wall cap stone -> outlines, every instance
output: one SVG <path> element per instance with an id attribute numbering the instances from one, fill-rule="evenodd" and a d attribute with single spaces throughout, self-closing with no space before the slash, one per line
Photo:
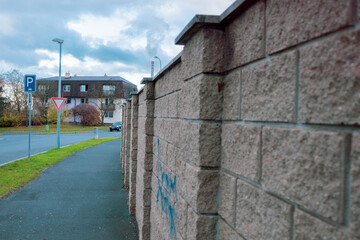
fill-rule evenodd
<path id="1" fill-rule="evenodd" d="M 214 15 L 195 15 L 176 38 L 175 40 L 175 44 L 178 45 L 185 45 L 188 40 L 200 29 L 206 26 L 215 27 L 219 27 L 220 20 L 220 16 Z"/>
<path id="2" fill-rule="evenodd" d="M 141 81 L 140 83 L 143 84 L 147 84 L 145 83 L 149 82 L 153 81 L 153 78 L 151 77 L 144 77 Z"/>
<path id="3" fill-rule="evenodd" d="M 246 0 L 237 0 L 220 15 L 195 15 L 175 39 L 175 45 L 185 45 L 188 40 L 200 29 L 206 27 L 211 27 L 221 29 L 230 21 L 234 18 L 239 15 L 239 13 L 243 11 L 256 1 Z"/>

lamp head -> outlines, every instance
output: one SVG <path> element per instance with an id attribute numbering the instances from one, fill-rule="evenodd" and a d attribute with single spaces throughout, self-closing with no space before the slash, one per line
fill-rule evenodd
<path id="1" fill-rule="evenodd" d="M 60 44 L 61 44 L 65 41 L 64 40 L 57 38 L 55 38 L 51 41 L 56 42 Z"/>

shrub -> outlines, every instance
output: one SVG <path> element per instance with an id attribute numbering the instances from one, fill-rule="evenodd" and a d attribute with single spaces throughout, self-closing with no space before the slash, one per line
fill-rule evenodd
<path id="1" fill-rule="evenodd" d="M 22 119 L 20 114 L 16 113 L 9 112 L 5 112 L 3 116 L 3 117 L 0 118 L 0 127 L 5 127 L 20 126 L 22 122 Z"/>
<path id="2" fill-rule="evenodd" d="M 41 125 L 45 124 L 46 120 L 45 119 L 43 116 L 32 116 L 31 121 L 31 125 Z"/>
<path id="3" fill-rule="evenodd" d="M 48 122 L 55 124 L 57 123 L 57 110 L 54 105 L 55 104 L 50 104 L 47 113 L 47 118 Z M 68 110 L 68 108 L 67 104 L 64 104 L 61 109 L 60 116 L 61 116 L 60 121 L 61 119 L 61 123 L 65 120 L 72 117 L 72 111 L 70 110 Z"/>
<path id="4" fill-rule="evenodd" d="M 73 113 L 75 117 L 80 117 L 81 121 L 81 124 L 84 126 L 95 126 L 101 123 L 100 117 L 100 113 L 93 105 L 87 104 L 80 104 L 73 108 Z"/>

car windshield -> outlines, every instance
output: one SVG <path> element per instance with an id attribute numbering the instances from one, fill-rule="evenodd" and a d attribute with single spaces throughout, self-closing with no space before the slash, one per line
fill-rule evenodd
<path id="1" fill-rule="evenodd" d="M 114 123 L 112 124 L 114 125 L 121 125 L 121 122 L 116 122 Z"/>

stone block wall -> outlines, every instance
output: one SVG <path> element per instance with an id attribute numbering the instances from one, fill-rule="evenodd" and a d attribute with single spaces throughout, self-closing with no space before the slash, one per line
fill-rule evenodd
<path id="1" fill-rule="evenodd" d="M 131 120 L 125 112 L 123 121 L 132 121 L 129 129 L 123 129 L 123 146 L 131 141 L 130 153 L 122 147 L 122 164 L 131 168 L 126 176 L 130 186 L 129 204 L 131 213 L 136 214 L 141 239 L 217 239 L 221 240 L 236 239 L 360 239 L 360 32 L 360 0 L 329 1 L 325 3 L 321 1 L 263 0 L 254 1 L 240 0 L 235 2 L 220 16 L 195 16 L 176 39 L 176 43 L 184 46 L 184 50 L 153 79 L 143 79 L 144 89 L 132 96 L 131 111 Z"/>

